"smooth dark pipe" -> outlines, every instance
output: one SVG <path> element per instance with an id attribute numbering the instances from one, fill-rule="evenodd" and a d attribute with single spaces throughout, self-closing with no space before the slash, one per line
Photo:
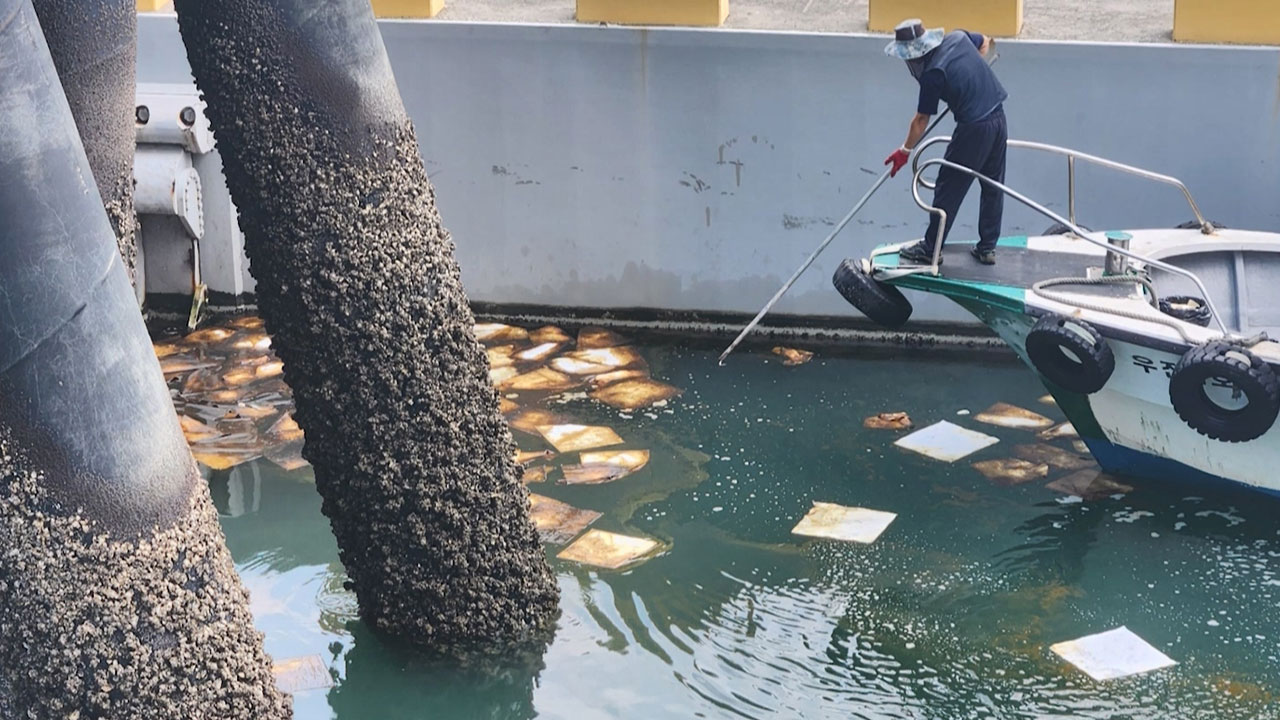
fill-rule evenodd
<path id="1" fill-rule="evenodd" d="M 215 134 L 257 284 L 259 307 L 295 396 L 297 423 L 306 431 L 305 457 L 310 461 L 363 617 L 379 630 L 438 655 L 467 658 L 544 648 L 557 614 L 558 590 L 532 523 L 510 432 L 500 415 L 484 349 L 477 342 L 449 236 L 444 229 L 368 0 L 176 0 L 179 28 Z"/>
<path id="2" fill-rule="evenodd" d="M 137 223 L 133 202 L 133 160 L 135 147 L 136 67 L 136 3 L 132 0 L 32 0 L 41 25 L 105 208 L 117 240 L 117 246 L 131 281 L 135 273 L 137 250 L 136 237 Z"/>
<path id="3" fill-rule="evenodd" d="M 0 549 L 0 718 L 281 718 L 289 716 L 289 699 L 278 693 L 209 497 L 184 440 L 31 0 L 0 0 Z"/>
<path id="4" fill-rule="evenodd" d="M 134 534 L 168 524 L 183 513 L 198 477 L 175 419 L 171 404 L 90 169 L 43 39 L 29 3 L 6 0 L 0 65 L 0 245 L 0 416 L 50 468 L 47 489 L 69 507 L 81 506 L 100 525 L 116 534 Z"/>

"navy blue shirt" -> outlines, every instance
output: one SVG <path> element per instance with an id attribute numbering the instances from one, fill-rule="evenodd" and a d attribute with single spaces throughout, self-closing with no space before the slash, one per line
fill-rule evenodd
<path id="1" fill-rule="evenodd" d="M 919 79 L 920 91 L 917 109 L 918 113 L 931 116 L 937 114 L 939 110 L 939 103 L 945 84 L 945 75 L 941 69 L 932 69 L 924 72 Z M 965 32 L 976 48 L 980 49 L 984 40 L 983 34 L 970 32 Z"/>

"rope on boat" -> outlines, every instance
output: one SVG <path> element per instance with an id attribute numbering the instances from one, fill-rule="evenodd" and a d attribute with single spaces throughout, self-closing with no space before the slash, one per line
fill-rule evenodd
<path id="1" fill-rule="evenodd" d="M 1198 341 L 1189 336 L 1181 321 L 1168 317 L 1158 311 L 1158 297 L 1152 282 L 1145 277 L 1134 275 L 1108 276 L 1096 278 L 1051 278 L 1034 283 L 1031 288 L 1032 292 L 1048 300 L 1097 312 L 1106 313 L 1134 320 L 1157 323 L 1173 328 L 1187 344 L 1198 345 Z M 1153 316 L 1078 300 L 1076 297 L 1069 297 L 1045 291 L 1049 287 L 1064 285 L 1106 285 L 1128 283 L 1140 284 L 1147 292 L 1146 297 L 1150 305 L 1157 309 L 1157 315 Z M 1220 334 L 1220 340 L 1246 348 L 1252 348 L 1262 343 L 1271 341 L 1266 332 L 1261 332 L 1245 337 Z"/>
<path id="2" fill-rule="evenodd" d="M 1200 343 L 1189 335 L 1181 322 L 1163 315 L 1158 309 L 1158 297 L 1152 282 L 1146 278 L 1134 275 L 1117 275 L 1095 278 L 1051 278 L 1034 283 L 1031 288 L 1032 292 L 1047 300 L 1097 312 L 1105 313 L 1140 321 L 1158 323 L 1174 329 L 1188 344 L 1195 345 Z M 1064 285 L 1107 285 L 1128 283 L 1139 284 L 1147 291 L 1147 300 L 1157 310 L 1155 316 L 1087 302 L 1046 291 L 1048 287 Z M 1266 339 L 1263 333 L 1260 341 Z"/>

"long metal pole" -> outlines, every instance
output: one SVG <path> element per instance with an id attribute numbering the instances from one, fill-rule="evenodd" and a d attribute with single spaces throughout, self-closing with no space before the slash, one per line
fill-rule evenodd
<path id="1" fill-rule="evenodd" d="M 741 332 L 719 357 L 718 364 L 724 366 L 726 359 L 742 341 L 759 323 L 762 319 L 810 266 L 815 262 L 817 258 L 861 209 L 870 198 L 890 176 L 890 171 L 886 170 L 868 191 L 815 250 Z M 950 112 L 949 106 L 927 127 L 921 138 L 922 142 Z M 987 65 L 992 66 L 999 60 L 999 53 L 993 53 Z M 918 141 L 915 150 L 919 149 L 920 141 Z"/>
<path id="2" fill-rule="evenodd" d="M 719 365 L 723 366 L 727 358 L 742 341 L 759 323 L 762 319 L 815 261 L 875 193 L 891 175 L 891 170 L 886 170 L 823 241 L 756 315 L 719 357 Z M 949 106 L 928 126 L 922 138 L 927 137 L 950 112 Z"/>

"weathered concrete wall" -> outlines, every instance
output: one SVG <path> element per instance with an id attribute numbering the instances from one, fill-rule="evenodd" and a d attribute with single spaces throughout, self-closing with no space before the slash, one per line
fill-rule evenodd
<path id="1" fill-rule="evenodd" d="M 901 141 L 914 104 L 913 84 L 901 64 L 883 57 L 884 37 L 718 31 L 382 21 L 382 32 L 461 263 L 469 297 L 486 302 L 755 312 L 879 174 L 883 158 Z M 1280 49 L 1010 41 L 1002 43 L 998 72 L 1009 91 L 1010 135 L 1070 146 L 1179 176 L 1189 183 L 1207 215 L 1233 227 L 1280 229 Z M 830 287 L 830 274 L 843 255 L 864 255 L 873 245 L 921 235 L 926 217 L 911 202 L 906 178 L 892 180 L 778 308 L 779 313 L 853 314 Z M 1085 168 L 1079 172 L 1080 221 L 1095 228 L 1175 225 L 1191 217 L 1177 191 Z M 185 62 L 171 16 L 140 18 L 139 81 L 185 82 Z M 1065 160 L 1014 153 L 1007 174 L 1012 185 L 1065 209 Z M 916 295 L 916 320 L 970 320 L 946 300 Z M 1009 207 L 1005 233 L 1038 232 L 1050 223 L 1026 211 Z M 963 210 L 954 238 L 974 232 L 976 202 Z"/>

